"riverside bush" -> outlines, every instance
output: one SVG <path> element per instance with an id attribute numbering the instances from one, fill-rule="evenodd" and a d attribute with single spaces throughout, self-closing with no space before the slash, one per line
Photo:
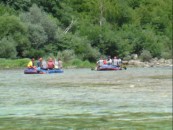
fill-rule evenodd
<path id="1" fill-rule="evenodd" d="M 172 59 L 172 52 L 170 51 L 166 52 L 162 52 L 161 57 L 165 59 Z"/>
<path id="2" fill-rule="evenodd" d="M 129 55 L 128 55 L 124 57 L 123 60 L 128 61 L 132 59 L 133 58 Z"/>
<path id="3" fill-rule="evenodd" d="M 150 61 L 152 57 L 151 53 L 149 53 L 151 52 L 147 50 L 143 50 L 140 56 L 141 60 L 145 62 L 146 61 Z"/>
<path id="4" fill-rule="evenodd" d="M 83 61 L 79 59 L 78 60 L 77 58 L 72 60 L 67 64 L 65 64 L 66 68 L 68 66 L 72 66 L 76 68 L 90 68 L 95 66 L 95 64 L 90 62 L 87 60 Z"/>
<path id="5" fill-rule="evenodd" d="M 71 60 L 76 58 L 76 56 L 73 50 L 66 50 L 58 52 L 57 56 L 59 59 L 60 57 L 62 61 L 67 62 L 67 63 L 71 61 Z"/>

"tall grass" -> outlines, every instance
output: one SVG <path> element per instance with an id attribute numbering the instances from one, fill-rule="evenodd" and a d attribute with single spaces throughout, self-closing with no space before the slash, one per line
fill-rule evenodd
<path id="1" fill-rule="evenodd" d="M 0 68 L 17 68 L 26 67 L 28 62 L 31 60 L 27 58 L 21 59 L 10 59 L 0 58 Z"/>
<path id="2" fill-rule="evenodd" d="M 12 69 L 15 68 L 22 68 L 26 67 L 28 63 L 31 60 L 27 58 L 21 59 L 10 59 L 0 58 L 0 67 L 1 69 L 6 68 Z M 63 68 L 91 68 L 95 67 L 95 64 L 94 63 L 90 63 L 90 62 L 86 60 L 87 61 L 83 61 L 77 58 L 70 60 L 68 62 L 64 62 L 63 60 Z M 36 60 L 35 62 L 37 62 Z"/>
<path id="3" fill-rule="evenodd" d="M 80 68 L 92 68 L 96 66 L 97 65 L 88 61 L 87 60 L 83 61 L 79 59 L 75 58 L 76 59 L 71 60 L 67 63 L 64 63 L 64 67 L 68 67 L 67 68 L 69 67 Z"/>

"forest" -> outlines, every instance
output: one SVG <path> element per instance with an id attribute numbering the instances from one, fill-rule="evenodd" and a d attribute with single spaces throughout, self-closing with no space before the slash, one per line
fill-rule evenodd
<path id="1" fill-rule="evenodd" d="M 132 54 L 138 54 L 139 56 L 145 52 L 151 55 L 151 57 L 163 58 L 167 59 L 172 57 L 172 0 L 1 0 L 0 5 L 0 58 L 16 59 L 17 58 L 45 57 L 47 56 L 62 57 L 66 60 L 75 58 L 84 61 L 94 62 L 101 56 L 117 56 L 123 58 L 130 56 Z"/>

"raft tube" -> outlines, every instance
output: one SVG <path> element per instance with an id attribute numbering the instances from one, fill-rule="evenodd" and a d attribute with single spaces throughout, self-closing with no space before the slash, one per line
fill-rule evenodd
<path id="1" fill-rule="evenodd" d="M 96 70 L 101 71 L 109 71 L 122 70 L 122 68 L 118 66 L 110 65 L 103 65 L 101 66 Z"/>
<path id="2" fill-rule="evenodd" d="M 47 70 L 39 69 L 39 70 L 31 68 L 28 68 L 24 70 L 24 74 L 45 74 L 58 73 L 62 73 L 65 72 L 61 69 L 57 69 Z"/>

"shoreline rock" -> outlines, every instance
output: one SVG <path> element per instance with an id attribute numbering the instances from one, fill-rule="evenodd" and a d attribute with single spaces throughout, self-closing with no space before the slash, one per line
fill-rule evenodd
<path id="1" fill-rule="evenodd" d="M 156 58 L 152 59 L 148 62 L 143 62 L 138 59 L 126 61 L 122 61 L 123 64 L 128 66 L 137 67 L 164 67 L 171 66 L 169 67 L 173 66 L 172 63 L 172 59 L 166 59 L 168 60 L 163 59 L 159 59 Z"/>

